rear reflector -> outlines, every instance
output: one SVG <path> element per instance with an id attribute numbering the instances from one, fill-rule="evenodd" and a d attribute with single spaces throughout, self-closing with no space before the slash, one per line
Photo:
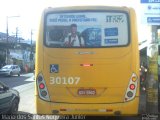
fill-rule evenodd
<path id="1" fill-rule="evenodd" d="M 65 111 L 69 112 L 68 111 L 70 112 L 75 111 L 73 112 L 77 111 L 81 111 L 82 113 L 82 111 L 87 112 L 92 112 L 90 111 L 95 112 L 113 112 L 113 109 L 69 109 L 61 108 L 60 111 L 64 112 Z"/>

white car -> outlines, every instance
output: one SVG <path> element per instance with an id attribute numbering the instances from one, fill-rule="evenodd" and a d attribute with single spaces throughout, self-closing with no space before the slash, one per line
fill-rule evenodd
<path id="1" fill-rule="evenodd" d="M 21 70 L 19 66 L 17 65 L 7 65 L 3 67 L 0 69 L 0 75 L 10 76 L 15 75 L 16 75 L 20 76 L 20 72 Z"/>

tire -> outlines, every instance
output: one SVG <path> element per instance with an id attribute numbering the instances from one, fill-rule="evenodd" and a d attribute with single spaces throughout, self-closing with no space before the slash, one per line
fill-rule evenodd
<path id="1" fill-rule="evenodd" d="M 20 76 L 20 73 L 18 73 L 18 76 Z"/>
<path id="2" fill-rule="evenodd" d="M 12 73 L 11 71 L 9 76 L 12 76 L 13 75 L 13 71 Z"/>
<path id="3" fill-rule="evenodd" d="M 18 107 L 19 103 L 18 99 L 15 98 L 12 103 L 11 107 L 9 111 L 9 114 L 17 114 L 18 110 Z"/>

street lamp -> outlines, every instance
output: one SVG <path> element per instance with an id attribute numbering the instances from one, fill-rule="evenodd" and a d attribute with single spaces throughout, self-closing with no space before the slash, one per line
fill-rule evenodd
<path id="1" fill-rule="evenodd" d="M 9 31 L 8 28 L 9 30 L 8 25 L 8 19 L 10 18 L 21 17 L 19 16 L 7 16 L 6 19 L 6 35 L 7 45 L 8 43 L 9 32 L 7 31 Z M 7 46 L 6 53 L 6 64 L 8 64 L 8 48 Z"/>

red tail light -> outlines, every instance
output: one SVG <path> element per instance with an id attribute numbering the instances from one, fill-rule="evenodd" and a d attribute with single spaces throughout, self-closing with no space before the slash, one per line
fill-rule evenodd
<path id="1" fill-rule="evenodd" d="M 133 84 L 131 84 L 130 87 L 131 90 L 134 90 L 135 89 L 135 85 Z"/>
<path id="2" fill-rule="evenodd" d="M 45 85 L 42 83 L 40 83 L 39 86 L 40 89 L 44 89 Z"/>
<path id="3" fill-rule="evenodd" d="M 132 73 L 128 86 L 126 90 L 126 92 L 125 96 L 124 101 L 129 101 L 133 99 L 134 99 L 135 95 L 136 97 L 136 93 L 138 86 L 138 78 L 136 74 L 134 73 Z"/>
<path id="4" fill-rule="evenodd" d="M 41 99 L 48 101 L 50 101 L 49 95 L 45 81 L 43 76 L 42 73 L 39 73 L 36 80 L 37 84 L 38 92 L 40 94 L 38 94 Z"/>

